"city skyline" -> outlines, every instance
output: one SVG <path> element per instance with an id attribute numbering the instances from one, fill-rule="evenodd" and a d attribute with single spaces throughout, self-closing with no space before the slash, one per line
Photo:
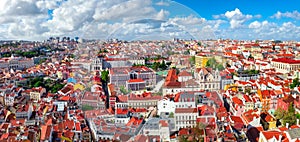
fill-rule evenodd
<path id="1" fill-rule="evenodd" d="M 188 1 L 178 0 L 174 1 L 164 0 L 148 0 L 144 1 L 138 0 L 118 0 L 114 1 L 94 0 L 89 1 L 73 0 L 60 0 L 54 1 L 50 0 L 38 1 L 34 0 L 12 1 L 7 0 L 0 4 L 1 9 L 3 9 L 0 13 L 1 18 L 0 23 L 0 39 L 5 40 L 9 39 L 42 40 L 52 36 L 78 36 L 84 38 L 100 39 L 115 38 L 128 40 L 145 39 L 170 39 L 174 38 L 199 39 L 212 39 L 223 38 L 248 40 L 255 39 L 300 40 L 300 28 L 299 24 L 300 14 L 298 11 L 296 2 L 286 1 L 272 1 L 272 5 L 266 0 L 254 2 L 236 1 L 200 1 L 192 0 Z"/>

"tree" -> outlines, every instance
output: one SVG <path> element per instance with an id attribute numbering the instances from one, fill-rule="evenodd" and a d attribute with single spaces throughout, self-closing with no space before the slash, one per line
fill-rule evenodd
<path id="1" fill-rule="evenodd" d="M 101 80 L 104 82 L 108 82 L 109 78 L 109 71 L 107 70 L 105 70 L 101 72 Z"/>
<path id="2" fill-rule="evenodd" d="M 125 86 L 120 86 L 120 89 L 121 93 L 126 94 L 130 93 L 128 92 L 130 91 L 126 90 Z"/>
<path id="3" fill-rule="evenodd" d="M 206 67 L 214 68 L 216 66 L 217 62 L 215 58 L 211 58 L 207 60 L 209 61 L 206 62 Z"/>
<path id="4" fill-rule="evenodd" d="M 296 120 L 297 118 L 295 113 L 295 109 L 293 105 L 293 103 L 290 103 L 288 110 L 283 110 L 282 108 L 278 108 L 275 112 L 274 114 L 276 118 L 277 119 L 281 120 L 281 121 L 283 124 L 284 126 L 287 122 L 289 125 L 290 126 L 291 126 L 295 124 L 296 124 Z"/>
<path id="5" fill-rule="evenodd" d="M 43 84 L 42 83 L 41 81 L 37 81 L 33 86 L 34 87 L 39 87 Z"/>
<path id="6" fill-rule="evenodd" d="M 282 119 L 285 113 L 285 110 L 281 109 L 283 108 L 278 108 L 274 113 L 275 118 L 278 119 Z"/>
<path id="7" fill-rule="evenodd" d="M 82 108 L 83 111 L 92 110 L 94 109 L 93 106 L 87 105 L 83 105 Z"/>
<path id="8" fill-rule="evenodd" d="M 190 64 L 194 65 L 195 63 L 195 56 L 193 56 L 189 58 L 189 60 Z"/>
<path id="9" fill-rule="evenodd" d="M 217 64 L 216 68 L 220 71 L 225 69 L 223 65 L 221 64 Z"/>
<path id="10" fill-rule="evenodd" d="M 160 69 L 165 70 L 167 69 L 167 67 L 164 60 L 163 60 L 161 64 L 159 66 Z"/>
<path id="11" fill-rule="evenodd" d="M 174 113 L 172 111 L 169 115 L 169 118 L 174 118 Z"/>
<path id="12" fill-rule="evenodd" d="M 183 52 L 185 53 L 182 54 L 186 55 L 189 55 L 190 53 L 189 49 Z"/>
<path id="13" fill-rule="evenodd" d="M 154 62 L 152 66 L 152 70 L 153 68 L 156 72 L 159 68 L 160 64 L 159 62 Z"/>
<path id="14" fill-rule="evenodd" d="M 295 78 L 294 80 L 293 78 L 293 82 L 294 83 L 290 84 L 290 88 L 292 89 L 299 86 L 300 85 L 299 78 Z"/>

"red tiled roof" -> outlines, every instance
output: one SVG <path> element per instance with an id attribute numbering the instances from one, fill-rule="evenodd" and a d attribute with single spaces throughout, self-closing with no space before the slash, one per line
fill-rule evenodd
<path id="1" fill-rule="evenodd" d="M 237 97 L 233 97 L 232 100 L 235 104 L 240 105 L 244 105 L 242 101 L 243 100 L 241 100 Z"/>
<path id="2" fill-rule="evenodd" d="M 142 79 L 131 79 L 127 81 L 129 82 L 127 83 L 133 83 L 144 82 L 144 80 Z"/>
<path id="3" fill-rule="evenodd" d="M 170 69 L 166 78 L 165 82 L 165 86 L 168 87 L 178 87 L 182 84 L 181 83 L 177 81 L 178 77 L 176 73 L 176 69 Z"/>
<path id="4" fill-rule="evenodd" d="M 239 123 L 244 124 L 244 123 L 241 117 L 239 116 L 230 116 L 231 120 L 235 123 Z"/>
<path id="5" fill-rule="evenodd" d="M 190 73 L 185 70 L 181 72 L 177 75 L 180 76 L 192 76 Z"/>
<path id="6" fill-rule="evenodd" d="M 271 139 L 271 138 L 275 137 L 277 141 L 278 140 L 279 142 L 280 138 L 279 140 L 281 133 L 282 132 L 274 131 L 263 131 L 262 133 L 267 140 Z"/>
<path id="7" fill-rule="evenodd" d="M 162 128 L 163 127 L 168 127 L 169 126 L 168 121 L 164 120 L 160 120 L 159 122 Z"/>
<path id="8" fill-rule="evenodd" d="M 129 110 L 127 109 L 123 109 L 119 108 L 116 110 L 116 114 L 123 115 L 127 115 Z"/>
<path id="9" fill-rule="evenodd" d="M 197 108 L 176 108 L 175 111 L 175 113 L 197 113 Z"/>
<path id="10" fill-rule="evenodd" d="M 143 122 L 143 118 L 132 117 L 126 125 L 127 126 L 137 126 L 139 125 Z"/>
<path id="11" fill-rule="evenodd" d="M 278 62 L 292 64 L 300 64 L 300 60 L 291 59 L 287 58 L 277 58 L 279 59 L 275 59 L 271 60 L 274 62 Z"/>

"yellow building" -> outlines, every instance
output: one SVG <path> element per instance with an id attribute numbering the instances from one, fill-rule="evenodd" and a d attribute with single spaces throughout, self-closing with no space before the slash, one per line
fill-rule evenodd
<path id="1" fill-rule="evenodd" d="M 195 67 L 197 68 L 201 68 L 206 66 L 207 61 L 211 58 L 213 57 L 208 53 L 201 53 L 196 55 L 195 56 Z"/>
<path id="2" fill-rule="evenodd" d="M 74 90 L 77 90 L 78 89 L 82 91 L 85 89 L 85 86 L 80 83 L 76 83 L 74 86 Z"/>

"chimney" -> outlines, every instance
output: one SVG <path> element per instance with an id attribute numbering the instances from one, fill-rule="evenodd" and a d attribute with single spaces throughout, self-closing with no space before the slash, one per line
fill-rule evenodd
<path id="1" fill-rule="evenodd" d="M 286 123 L 286 128 L 289 128 L 289 123 Z"/>

